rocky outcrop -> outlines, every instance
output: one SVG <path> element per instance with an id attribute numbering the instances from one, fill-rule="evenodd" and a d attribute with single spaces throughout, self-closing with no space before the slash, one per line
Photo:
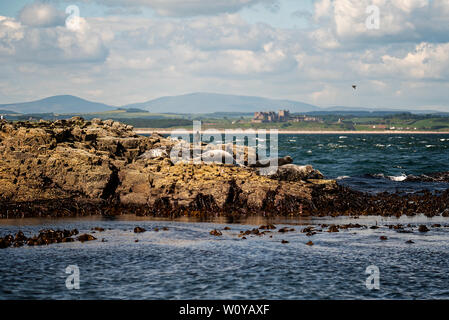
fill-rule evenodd
<path id="1" fill-rule="evenodd" d="M 224 159 L 227 164 L 216 161 L 207 161 L 215 154 L 236 158 L 235 152 L 245 153 L 247 159 L 252 150 L 236 150 L 228 145 L 216 146 L 203 143 L 200 147 L 203 151 L 202 158 L 175 164 L 169 158 L 171 150 L 179 142 L 156 134 L 149 137 L 135 135 L 132 127 L 110 120 L 103 121 L 99 120 L 85 121 L 78 117 L 68 120 L 9 123 L 4 121 L 0 123 L 0 207 L 2 217 L 15 217 L 47 215 L 60 216 L 91 213 L 114 214 L 126 212 L 163 215 L 180 214 L 197 215 L 221 212 L 231 213 L 245 211 L 245 213 L 260 212 L 281 214 L 300 213 L 304 205 L 310 201 L 316 183 L 305 181 L 298 175 L 293 179 L 281 179 L 260 175 L 257 168 L 250 168 L 241 163 Z M 333 189 L 337 185 L 330 180 L 328 186 Z"/>
<path id="2" fill-rule="evenodd" d="M 279 167 L 274 169 L 266 168 L 266 162 L 260 162 L 254 150 L 248 147 L 202 143 L 198 146 L 164 137 L 156 133 L 148 137 L 136 135 L 132 127 L 112 120 L 103 121 L 96 119 L 89 122 L 77 117 L 69 120 L 12 123 L 0 121 L 0 217 L 53 216 L 86 215 L 94 214 L 113 215 L 126 213 L 167 216 L 190 215 L 196 216 L 211 215 L 244 215 L 248 214 L 305 216 L 309 215 L 374 214 L 392 215 L 397 213 L 408 214 L 413 211 L 432 215 L 449 213 L 447 194 L 438 195 L 430 194 L 402 197 L 391 195 L 370 196 L 341 187 L 333 180 L 326 180 L 321 173 L 310 166 L 299 166 L 291 163 L 292 159 L 288 157 L 278 159 Z M 174 163 L 170 156 L 179 144 L 188 148 L 192 160 L 185 160 Z M 257 160 L 255 165 L 250 164 L 249 158 Z"/>

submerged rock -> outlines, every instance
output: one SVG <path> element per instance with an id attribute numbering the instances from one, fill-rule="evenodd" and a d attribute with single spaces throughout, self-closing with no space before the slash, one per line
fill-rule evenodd
<path id="1" fill-rule="evenodd" d="M 147 230 L 141 227 L 135 227 L 134 229 L 134 233 L 142 233 L 146 231 Z M 157 229 L 156 231 L 158 231 Z"/>
<path id="2" fill-rule="evenodd" d="M 77 237 L 77 238 L 80 242 L 91 241 L 95 240 L 97 239 L 93 236 L 89 234 L 83 234 Z"/>
<path id="3" fill-rule="evenodd" d="M 26 237 L 22 231 L 18 231 L 15 236 L 9 235 L 2 238 L 0 236 L 0 248 L 6 248 L 11 246 L 16 247 L 20 247 L 26 244 L 29 246 L 33 246 L 48 245 L 55 243 L 59 243 L 72 242 L 76 240 L 71 236 L 78 235 L 78 229 L 68 230 L 61 230 L 45 229 L 40 231 L 39 230 L 39 234 L 31 237 Z"/>
<path id="4" fill-rule="evenodd" d="M 222 232 L 218 231 L 220 230 L 215 229 L 211 231 L 210 230 L 210 235 L 217 236 L 222 236 Z"/>
<path id="5" fill-rule="evenodd" d="M 418 228 L 418 231 L 424 233 L 430 231 L 427 227 L 428 226 L 422 225 L 421 224 Z"/>
<path id="6" fill-rule="evenodd" d="M 413 175 L 408 175 L 405 181 L 414 182 L 449 182 L 449 171 L 444 171 L 446 172 L 436 172 L 427 174 L 417 175 L 419 176 Z"/>

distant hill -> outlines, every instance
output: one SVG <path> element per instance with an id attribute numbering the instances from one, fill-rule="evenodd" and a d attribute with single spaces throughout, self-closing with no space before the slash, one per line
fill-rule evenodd
<path id="1" fill-rule="evenodd" d="M 107 105 L 106 104 L 93 102 L 71 95 L 61 95 L 57 96 L 54 96 L 39 100 L 27 102 L 8 104 L 0 104 L 0 109 L 14 110 L 15 112 L 24 113 L 82 113 L 99 112 L 117 109 L 116 107 Z"/>
<path id="2" fill-rule="evenodd" d="M 237 117 L 250 115 L 257 111 L 277 111 L 281 109 L 286 109 L 293 113 L 312 113 L 316 115 L 339 114 L 344 115 L 353 114 L 360 114 L 361 116 L 409 112 L 417 114 L 428 113 L 447 115 L 447 113 L 433 110 L 410 110 L 406 108 L 384 108 L 378 109 L 374 108 L 337 106 L 329 107 L 320 107 L 297 101 L 248 96 L 233 95 L 210 93 L 193 93 L 183 95 L 162 97 L 142 103 L 136 103 L 119 107 L 90 101 L 71 95 L 58 95 L 35 101 L 6 104 L 0 104 L 0 114 L 12 114 L 16 113 L 27 114 L 84 114 L 123 110 L 130 114 L 149 112 L 153 114 L 212 115 L 222 117 Z"/>
<path id="3" fill-rule="evenodd" d="M 316 106 L 300 102 L 288 100 L 280 100 L 249 96 L 230 95 L 211 93 L 192 93 L 183 95 L 163 97 L 141 103 L 132 104 L 125 106 L 128 108 L 135 108 L 146 109 L 153 113 L 199 113 L 230 112 L 241 112 L 245 113 L 259 111 L 277 111 L 280 109 L 287 109 L 293 112 L 305 112 L 319 110 Z"/>
<path id="4" fill-rule="evenodd" d="M 18 113 L 10 110 L 8 110 L 0 109 L 0 114 L 16 114 Z"/>

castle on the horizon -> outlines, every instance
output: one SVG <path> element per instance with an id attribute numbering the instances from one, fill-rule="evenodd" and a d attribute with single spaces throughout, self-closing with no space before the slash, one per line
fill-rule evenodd
<path id="1" fill-rule="evenodd" d="M 282 122 L 286 122 L 290 121 L 297 122 L 307 121 L 314 122 L 321 122 L 322 120 L 318 118 L 304 115 L 296 116 L 291 115 L 289 110 L 279 110 L 278 113 L 272 111 L 264 112 L 255 112 L 251 123 L 263 123 Z"/>
<path id="2" fill-rule="evenodd" d="M 252 121 L 253 123 L 257 123 L 278 122 L 285 122 L 289 120 L 290 120 L 290 112 L 287 110 L 279 110 L 279 113 L 273 112 L 274 111 L 264 112 L 255 112 L 254 117 Z"/>

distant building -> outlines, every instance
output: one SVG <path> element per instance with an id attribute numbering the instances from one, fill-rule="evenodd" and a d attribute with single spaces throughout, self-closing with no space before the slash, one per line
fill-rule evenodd
<path id="1" fill-rule="evenodd" d="M 281 122 L 285 122 L 290 120 L 290 112 L 287 110 L 280 110 L 279 113 L 273 112 L 274 111 L 264 112 L 255 112 L 254 117 L 252 121 L 254 123 L 260 123 Z"/>
<path id="2" fill-rule="evenodd" d="M 294 122 L 322 122 L 322 119 L 320 118 L 303 115 L 299 115 L 301 116 L 296 116 L 291 119 Z"/>
<path id="3" fill-rule="evenodd" d="M 278 113 L 279 120 L 280 122 L 284 122 L 290 120 L 290 112 L 287 110 L 279 110 L 279 115 Z"/>
<path id="4" fill-rule="evenodd" d="M 288 110 L 279 110 L 279 113 L 271 111 L 267 112 L 255 112 L 254 117 L 252 121 L 254 123 L 261 123 L 282 122 L 292 121 L 295 122 L 322 122 L 322 119 L 316 117 L 306 116 L 307 115 L 292 116 Z"/>

